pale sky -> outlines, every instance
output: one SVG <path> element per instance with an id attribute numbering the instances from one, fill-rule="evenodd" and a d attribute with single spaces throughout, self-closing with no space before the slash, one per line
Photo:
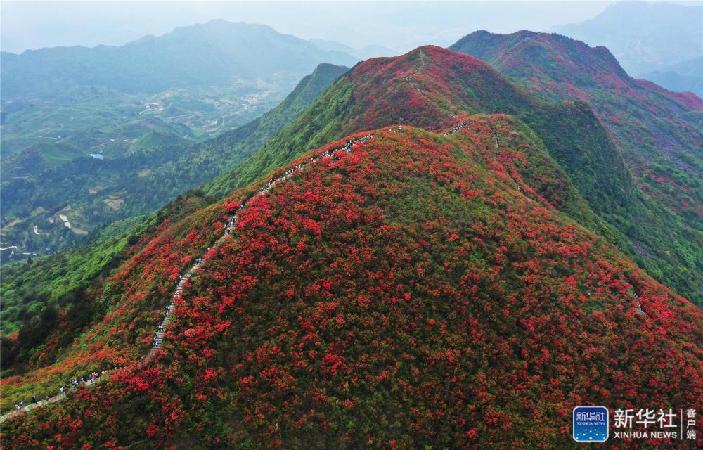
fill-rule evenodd
<path id="1" fill-rule="evenodd" d="M 369 45 L 381 45 L 401 52 L 423 44 L 449 45 L 467 33 L 480 29 L 496 32 L 511 32 L 523 29 L 546 32 L 556 25 L 583 21 L 596 15 L 613 1 L 532 1 L 454 2 L 196 2 L 121 1 L 117 2 L 52 2 L 2 1 L 0 5 L 1 23 L 0 37 L 2 50 L 16 52 L 28 49 L 68 45 L 94 46 L 99 44 L 120 45 L 148 34 L 160 35 L 180 26 L 206 22 L 215 19 L 265 24 L 281 32 L 304 38 L 319 38 L 337 41 L 357 48 Z"/>

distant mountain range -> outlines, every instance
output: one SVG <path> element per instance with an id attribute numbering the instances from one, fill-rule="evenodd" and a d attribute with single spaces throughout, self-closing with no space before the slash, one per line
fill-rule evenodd
<path id="1" fill-rule="evenodd" d="M 654 71 L 642 74 L 642 77 L 674 91 L 690 91 L 696 93 L 699 97 L 703 97 L 703 55 L 689 60 L 676 63 L 669 66 L 662 67 Z"/>
<path id="2" fill-rule="evenodd" d="M 310 72 L 321 62 L 350 65 L 356 63 L 356 58 L 339 51 L 326 51 L 305 40 L 279 33 L 267 26 L 216 20 L 204 24 L 178 28 L 160 37 L 148 36 L 121 46 L 63 47 L 26 51 L 19 55 L 2 52 L 2 88 L 4 98 L 53 96 L 60 91 L 70 90 L 75 86 L 101 87 L 127 93 L 154 93 L 168 89 L 281 80 L 294 83 Z"/>
<path id="3" fill-rule="evenodd" d="M 593 45 L 604 45 L 612 52 L 628 73 L 636 77 L 641 77 L 661 84 L 670 89 L 680 91 L 688 90 L 702 96 L 703 71 L 699 70 L 701 64 L 693 62 L 703 57 L 703 7 L 699 4 L 682 4 L 655 2 L 624 1 L 612 4 L 603 12 L 592 19 L 579 23 L 557 27 L 553 30 Z"/>

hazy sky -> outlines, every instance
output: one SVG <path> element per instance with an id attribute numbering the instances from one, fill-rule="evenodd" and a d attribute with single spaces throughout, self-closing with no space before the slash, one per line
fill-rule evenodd
<path id="1" fill-rule="evenodd" d="M 406 50 L 421 44 L 449 45 L 465 34 L 478 29 L 500 32 L 510 32 L 522 29 L 545 31 L 555 25 L 580 21 L 595 16 L 612 1 L 581 1 L 538 2 L 528 1 L 468 2 L 154 2 L 121 1 L 117 2 L 49 2 L 1 1 L 1 49 L 13 52 L 60 45 L 74 45 L 123 44 L 147 34 L 163 34 L 178 26 L 200 23 L 219 18 L 228 20 L 267 24 L 279 31 L 305 38 L 317 38 L 333 40 L 355 47 L 378 44 L 397 50 Z"/>

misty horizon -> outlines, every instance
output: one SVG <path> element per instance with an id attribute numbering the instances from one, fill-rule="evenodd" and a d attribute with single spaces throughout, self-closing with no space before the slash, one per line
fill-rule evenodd
<path id="1" fill-rule="evenodd" d="M 279 32 L 306 39 L 318 39 L 338 42 L 356 49 L 372 46 L 381 46 L 400 53 L 425 44 L 447 46 L 466 34 L 483 29 L 493 32 L 508 33 L 526 29 L 533 31 L 552 31 L 554 27 L 590 19 L 605 10 L 614 1 L 580 2 L 511 2 L 372 2 L 350 3 L 312 2 L 130 2 L 128 8 L 116 3 L 82 2 L 2 2 L 2 50 L 14 53 L 56 46 L 72 46 L 123 45 L 148 35 L 161 36 L 179 27 L 201 24 L 220 19 L 232 22 L 267 25 Z"/>

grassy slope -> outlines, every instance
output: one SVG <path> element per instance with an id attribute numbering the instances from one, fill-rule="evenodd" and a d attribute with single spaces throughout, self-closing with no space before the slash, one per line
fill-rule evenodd
<path id="1" fill-rule="evenodd" d="M 52 363 L 68 344 L 88 326 L 101 319 L 105 312 L 98 301 L 104 294 L 105 284 L 118 268 L 153 237 L 159 228 L 211 203 L 212 199 L 198 192 L 191 192 L 178 198 L 156 213 L 114 224 L 111 228 L 103 230 L 103 235 L 93 243 L 78 250 L 60 253 L 52 256 L 35 258 L 31 261 L 3 265 L 0 292 L 2 297 L 3 377 Z"/>

